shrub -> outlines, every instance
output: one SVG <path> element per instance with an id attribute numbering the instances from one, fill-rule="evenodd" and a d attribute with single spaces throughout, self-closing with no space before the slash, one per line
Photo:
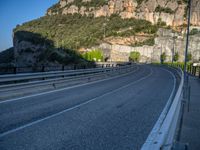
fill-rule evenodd
<path id="1" fill-rule="evenodd" d="M 130 46 L 137 47 L 145 45 L 152 46 L 155 44 L 155 40 L 153 36 L 152 38 L 150 38 L 142 42 L 137 42 Z"/>
<path id="2" fill-rule="evenodd" d="M 162 21 L 162 19 L 160 17 L 157 22 L 157 26 L 160 27 L 165 27 L 166 26 L 166 22 Z"/>
<path id="3" fill-rule="evenodd" d="M 195 35 L 200 33 L 200 31 L 197 29 L 195 28 L 190 31 L 190 35 Z"/>
<path id="4" fill-rule="evenodd" d="M 3 63 L 1 64 L 6 63 L 10 63 L 14 61 L 14 48 L 12 47 L 8 49 L 0 52 L 0 64 Z"/>
<path id="5" fill-rule="evenodd" d="M 138 52 L 131 52 L 129 58 L 129 60 L 135 62 L 139 62 L 140 58 L 140 53 Z"/>
<path id="6" fill-rule="evenodd" d="M 139 5 L 145 0 L 136 0 Z"/>
<path id="7" fill-rule="evenodd" d="M 83 58 L 89 61 L 103 61 L 104 60 L 102 51 L 97 49 L 95 50 L 94 50 L 87 52 L 84 54 L 83 53 Z"/>
<path id="8" fill-rule="evenodd" d="M 176 52 L 173 58 L 173 59 L 176 63 L 179 59 L 179 55 L 178 52 Z"/>
<path id="9" fill-rule="evenodd" d="M 160 57 L 161 61 L 161 63 L 164 63 L 166 60 L 166 54 L 167 53 L 163 52 Z"/>
<path id="10" fill-rule="evenodd" d="M 109 17 L 100 17 L 96 18 L 84 16 L 82 16 L 79 14 L 75 14 L 73 15 L 70 14 L 66 15 L 60 15 L 46 16 L 23 24 L 23 25 L 19 26 L 14 30 L 15 34 L 26 31 L 32 33 L 41 35 L 39 36 L 34 36 L 30 35 L 24 36 L 24 34 L 18 35 L 18 39 L 30 41 L 34 44 L 39 44 L 48 43 L 40 38 L 53 41 L 55 47 L 60 48 L 58 47 L 63 47 L 73 49 L 77 49 L 81 47 L 91 47 L 99 44 L 103 40 L 104 30 L 102 24 L 106 22 L 106 36 L 131 36 L 137 33 L 141 32 L 149 34 L 155 34 L 158 29 L 156 25 L 152 25 L 149 21 L 138 19 L 123 19 L 117 15 L 113 15 Z M 117 32 L 123 29 L 130 28 L 132 29 L 121 33 Z"/>
<path id="11" fill-rule="evenodd" d="M 164 8 L 166 7 L 160 7 L 162 6 L 158 5 L 155 10 L 157 12 L 161 13 L 162 12 L 172 14 L 175 12 L 170 8 L 168 7 Z"/>
<path id="12" fill-rule="evenodd" d="M 187 55 L 187 62 L 190 62 L 192 59 L 192 55 L 193 54 L 189 53 Z"/>

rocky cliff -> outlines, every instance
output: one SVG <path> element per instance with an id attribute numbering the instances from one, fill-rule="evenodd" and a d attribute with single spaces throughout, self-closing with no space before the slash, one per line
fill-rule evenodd
<path id="1" fill-rule="evenodd" d="M 185 0 L 60 0 L 59 2 L 47 10 L 47 14 L 43 17 L 23 24 L 14 28 L 14 44 L 15 58 L 19 65 L 28 65 L 59 64 L 80 63 L 85 61 L 80 57 L 80 53 L 97 48 L 102 50 L 105 54 L 105 58 L 111 61 L 128 61 L 130 52 L 137 51 L 141 53 L 141 62 L 160 62 L 160 56 L 164 51 L 167 56 L 167 61 L 171 61 L 174 54 L 178 52 L 180 56 L 179 61 L 183 61 L 184 57 L 185 43 L 185 27 L 187 12 Z M 191 22 L 194 29 L 190 39 L 190 45 L 189 50 L 193 57 L 193 61 L 198 61 L 200 58 L 200 30 L 198 26 L 200 26 L 200 1 L 196 0 L 193 0 L 192 7 L 192 13 Z"/>
<path id="2" fill-rule="evenodd" d="M 175 34 L 171 31 L 173 30 L 165 29 L 159 29 L 158 34 L 157 32 L 158 36 L 155 39 L 155 44 L 152 46 L 148 46 L 146 45 L 138 47 L 131 47 L 131 46 L 115 44 L 103 43 L 99 46 L 102 50 L 109 50 L 110 52 L 109 59 L 109 61 L 125 61 L 125 62 L 129 60 L 130 53 L 134 51 L 138 52 L 142 55 L 141 56 L 140 62 L 148 63 L 153 62 L 160 62 L 160 58 L 161 54 L 165 52 L 166 56 L 166 60 L 167 62 L 171 62 L 173 57 L 175 53 L 179 53 L 179 60 L 177 61 L 183 62 L 184 60 L 185 45 L 186 41 L 186 37 L 181 34 L 175 33 Z M 190 41 L 189 47 L 189 51 L 192 55 L 192 61 L 195 62 L 199 62 L 200 60 L 200 34 L 195 34 L 197 35 L 191 35 L 190 38 L 189 43 Z"/>
<path id="3" fill-rule="evenodd" d="M 178 26 L 182 25 L 186 23 L 187 5 L 185 0 L 98 0 L 60 0 L 59 3 L 47 10 L 47 15 L 52 15 L 63 14 L 61 15 L 80 13 L 78 14 L 90 16 L 91 15 L 95 17 L 106 16 L 110 16 L 113 14 L 119 14 L 123 18 L 129 18 L 144 19 L 149 21 L 155 24 L 160 21 L 164 21 L 167 25 L 174 26 Z M 200 0 L 193 0 L 192 5 L 192 16 L 191 23 L 194 25 L 200 25 Z"/>

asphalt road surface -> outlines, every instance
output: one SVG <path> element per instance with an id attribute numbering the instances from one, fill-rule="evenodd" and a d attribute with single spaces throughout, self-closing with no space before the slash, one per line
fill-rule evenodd
<path id="1" fill-rule="evenodd" d="M 173 90 L 174 86 L 178 84 L 170 70 L 148 65 L 138 65 L 134 72 L 124 75 L 104 80 L 77 86 L 71 88 L 67 88 L 44 94 L 34 95 L 18 99 L 14 99 L 10 101 L 4 101 L 0 102 L 0 150 L 129 150 L 140 149 L 157 120 Z"/>

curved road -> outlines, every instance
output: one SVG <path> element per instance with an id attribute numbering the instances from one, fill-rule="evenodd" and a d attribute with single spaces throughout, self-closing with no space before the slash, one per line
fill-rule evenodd
<path id="1" fill-rule="evenodd" d="M 171 94 L 175 84 L 177 86 L 177 82 L 174 78 L 173 73 L 165 69 L 148 65 L 138 65 L 137 69 L 133 72 L 125 75 L 91 83 L 63 89 L 52 92 L 31 96 L 13 100 L 0 102 L 0 150 L 7 150 L 73 150 L 121 150 L 140 149 L 157 120 Z"/>

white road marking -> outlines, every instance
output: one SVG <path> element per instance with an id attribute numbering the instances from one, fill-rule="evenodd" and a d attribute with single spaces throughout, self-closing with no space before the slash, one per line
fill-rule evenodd
<path id="1" fill-rule="evenodd" d="M 153 74 L 152 68 L 151 67 L 150 72 L 148 75 L 141 78 L 137 80 L 126 85 L 111 91 L 104 94 L 95 98 L 94 98 L 82 103 L 70 108 L 64 110 L 59 112 L 46 117 L 32 122 L 16 128 L 5 132 L 1 134 L 0 133 L 0 138 L 1 138 L 8 135 L 13 133 L 15 132 L 31 126 L 41 122 L 52 118 L 60 115 L 71 110 L 73 110 L 80 107 L 85 105 L 91 102 L 108 95 L 118 91 L 125 88 L 129 86 L 137 83 L 148 78 L 149 77 Z"/>
<path id="2" fill-rule="evenodd" d="M 36 94 L 31 95 L 27 96 L 25 96 L 18 98 L 8 100 L 0 101 L 0 104 L 2 104 L 6 103 L 20 100 L 33 97 L 44 95 L 57 92 L 60 91 L 62 91 L 75 88 L 80 87 L 87 85 L 92 85 L 90 84 L 98 83 L 104 81 L 110 80 L 122 77 L 137 71 L 139 68 L 139 66 L 137 69 L 131 72 L 129 72 L 125 74 L 118 76 L 109 78 L 96 81 L 83 84 L 79 85 L 77 85 L 73 86 L 60 89 L 50 91 Z"/>
<path id="3" fill-rule="evenodd" d="M 177 80 L 176 79 L 175 75 L 170 71 L 166 69 L 162 68 L 161 69 L 169 73 L 173 78 L 173 88 L 171 93 L 168 99 L 167 103 L 164 108 L 158 119 L 155 124 L 153 128 L 149 134 L 145 142 L 142 147 L 143 149 L 146 145 L 146 144 L 152 141 L 153 141 L 153 140 L 161 127 L 164 120 L 165 119 L 168 112 L 170 105 L 171 107 L 172 100 L 175 90 Z"/>

